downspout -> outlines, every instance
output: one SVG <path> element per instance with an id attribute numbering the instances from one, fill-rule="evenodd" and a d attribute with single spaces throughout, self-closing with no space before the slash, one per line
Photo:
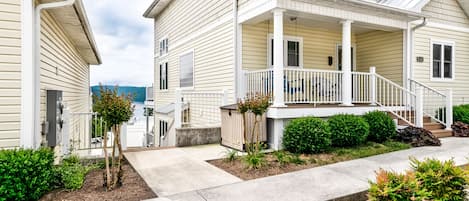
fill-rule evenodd
<path id="1" fill-rule="evenodd" d="M 34 108 L 33 107 L 34 122 L 33 126 L 34 136 L 33 145 L 36 149 L 40 145 L 42 134 L 41 135 L 40 116 L 40 76 L 41 50 L 41 11 L 44 10 L 63 7 L 68 6 L 72 6 L 75 2 L 75 0 L 65 0 L 65 1 L 50 3 L 41 4 L 37 5 L 35 9 L 34 28 L 34 59 L 33 70 L 34 78 L 33 82 L 34 86 L 33 88 Z"/>
<path id="2" fill-rule="evenodd" d="M 238 25 L 238 0 L 233 0 L 233 37 L 234 63 L 234 71 L 235 75 L 234 84 L 234 93 L 235 99 L 240 98 L 240 94 L 239 94 L 241 90 L 240 87 L 241 82 L 240 77 L 241 79 L 239 65 L 238 57 L 239 59 L 238 48 L 238 32 L 239 34 Z"/>
<path id="3" fill-rule="evenodd" d="M 427 25 L 427 18 L 424 17 L 423 20 L 423 22 L 419 24 L 414 27 L 411 28 L 410 32 L 410 36 L 408 40 L 410 41 L 410 50 L 409 48 L 410 53 L 409 66 L 410 70 L 409 71 L 408 79 L 413 79 L 414 76 L 412 75 L 414 74 L 413 69 L 413 61 L 414 51 L 413 53 L 414 45 L 414 38 L 413 40 L 414 33 L 417 29 L 421 28 Z M 409 84 L 408 86 L 410 86 Z"/>

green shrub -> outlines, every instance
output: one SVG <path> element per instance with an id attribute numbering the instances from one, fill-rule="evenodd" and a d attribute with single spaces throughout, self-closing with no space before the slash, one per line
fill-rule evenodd
<path id="1" fill-rule="evenodd" d="M 62 164 L 54 168 L 54 170 L 58 180 L 58 187 L 62 187 L 69 190 L 76 190 L 81 188 L 85 179 L 86 174 L 93 169 L 98 168 L 98 165 L 83 166 L 80 161 L 78 156 L 73 155 L 63 159 Z"/>
<path id="2" fill-rule="evenodd" d="M 292 120 L 285 128 L 284 132 L 283 141 L 283 145 L 285 149 L 293 153 L 317 153 L 322 152 L 330 148 L 331 144 L 330 136 L 331 136 L 330 130 L 328 124 L 324 121 L 318 118 L 312 117 L 305 117 Z"/>
<path id="3" fill-rule="evenodd" d="M 396 126 L 393 120 L 387 113 L 379 111 L 375 111 L 367 113 L 362 117 L 368 122 L 370 132 L 369 130 L 368 140 L 380 143 L 392 138 L 396 135 Z"/>
<path id="4" fill-rule="evenodd" d="M 382 170 L 377 172 L 376 182 L 370 182 L 370 188 L 368 194 L 368 200 L 371 201 L 409 201 L 407 200 L 422 201 L 426 200 L 430 195 L 430 193 L 420 187 L 420 185 L 415 178 L 415 174 L 411 172 L 407 172 L 406 174 L 399 174 Z"/>
<path id="5" fill-rule="evenodd" d="M 443 162 L 432 159 L 428 159 L 422 162 L 412 159 L 411 164 L 413 171 L 410 171 L 405 174 L 398 174 L 381 170 L 377 174 L 376 182 L 370 182 L 371 185 L 368 196 L 370 201 L 383 201 L 418 200 L 428 200 L 451 201 L 460 201 L 467 200 L 468 193 L 463 190 L 468 186 L 468 174 L 461 168 L 456 166 L 452 160 Z"/>
<path id="6" fill-rule="evenodd" d="M 225 159 L 223 159 L 227 162 L 231 162 L 235 161 L 238 157 L 238 151 L 230 149 L 227 149 L 225 153 Z"/>
<path id="7" fill-rule="evenodd" d="M 455 122 L 459 121 L 464 123 L 469 124 L 469 105 L 460 105 L 458 106 L 454 106 L 453 109 L 453 121 Z"/>
<path id="8" fill-rule="evenodd" d="M 248 169 L 259 169 L 266 165 L 265 154 L 264 154 L 260 152 L 254 152 L 256 153 L 249 154 L 244 157 L 245 162 Z"/>
<path id="9" fill-rule="evenodd" d="M 54 154 L 52 150 L 43 148 L 38 150 L 29 150 L 25 149 L 13 150 L 4 150 L 0 151 L 0 200 L 37 200 L 45 193 L 52 189 L 53 180 L 54 180 L 53 168 Z"/>
<path id="10" fill-rule="evenodd" d="M 347 114 L 336 115 L 331 117 L 328 121 L 331 132 L 332 145 L 338 147 L 342 147 L 353 146 L 363 144 L 366 140 L 368 136 L 369 132 L 369 126 L 367 122 L 361 117 L 353 115 Z"/>
<path id="11" fill-rule="evenodd" d="M 467 195 L 468 195 L 465 189 L 469 183 L 468 182 L 468 175 L 462 168 L 455 166 L 454 161 L 451 160 L 442 162 L 434 159 L 428 159 L 422 162 L 412 159 L 412 166 L 415 172 L 415 176 L 418 183 L 419 182 L 426 191 L 431 192 L 430 200 L 466 200 Z"/>
<path id="12" fill-rule="evenodd" d="M 288 154 L 283 151 L 275 151 L 277 152 L 273 152 L 273 154 L 276 158 L 277 162 L 282 166 L 284 166 L 289 163 L 289 158 Z"/>

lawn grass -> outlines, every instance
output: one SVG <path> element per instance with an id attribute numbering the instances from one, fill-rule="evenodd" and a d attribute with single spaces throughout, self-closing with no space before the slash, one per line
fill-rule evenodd
<path id="1" fill-rule="evenodd" d="M 350 160 L 355 159 L 367 157 L 382 154 L 411 148 L 411 145 L 404 143 L 393 141 L 387 141 L 383 143 L 367 142 L 366 144 L 354 147 L 344 148 L 332 148 L 332 150 L 328 153 L 334 154 L 340 157 L 345 157 Z"/>
<path id="2" fill-rule="evenodd" d="M 277 151 L 275 152 L 262 154 L 262 158 L 263 162 L 261 167 L 257 168 L 248 168 L 246 161 L 246 156 L 239 156 L 235 153 L 229 152 L 226 153 L 228 159 L 222 159 L 210 161 L 208 162 L 244 180 L 260 178 L 310 168 L 346 161 L 382 154 L 401 150 L 410 149 L 410 145 L 404 143 L 393 141 L 388 141 L 383 143 L 368 142 L 359 146 L 343 148 L 331 148 L 328 152 L 317 154 L 295 154 L 284 151 Z"/>

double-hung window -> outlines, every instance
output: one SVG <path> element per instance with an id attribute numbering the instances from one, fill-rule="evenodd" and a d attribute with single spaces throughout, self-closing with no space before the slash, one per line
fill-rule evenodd
<path id="1" fill-rule="evenodd" d="M 168 62 L 162 62 L 164 63 L 160 63 L 159 68 L 160 81 L 159 79 L 160 86 L 159 89 L 162 90 L 167 90 L 168 88 Z"/>
<path id="2" fill-rule="evenodd" d="M 285 36 L 284 39 L 283 49 L 284 59 L 284 65 L 288 67 L 302 67 L 302 58 L 303 54 L 302 45 L 302 38 Z M 269 58 L 270 66 L 273 66 L 274 62 L 274 40 L 272 35 L 270 35 L 269 46 Z"/>
<path id="3" fill-rule="evenodd" d="M 192 88 L 194 85 L 194 52 L 192 49 L 191 51 L 184 53 L 179 57 L 180 75 L 180 87 L 183 88 Z"/>
<path id="4" fill-rule="evenodd" d="M 160 138 L 164 138 L 167 135 L 168 131 L 168 123 L 169 122 L 160 120 L 159 123 L 159 132 Z"/>
<path id="5" fill-rule="evenodd" d="M 167 54 L 168 52 L 168 48 L 169 46 L 168 41 L 169 43 L 168 38 L 164 38 L 160 40 L 159 43 L 159 56 L 163 56 Z"/>
<path id="6" fill-rule="evenodd" d="M 454 43 L 450 42 L 432 42 L 432 66 L 432 72 L 431 70 L 432 79 L 439 80 L 450 80 L 454 78 Z"/>

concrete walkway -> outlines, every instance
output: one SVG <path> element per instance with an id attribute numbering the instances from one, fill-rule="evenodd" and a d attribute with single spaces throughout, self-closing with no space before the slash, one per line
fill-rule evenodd
<path id="1" fill-rule="evenodd" d="M 205 162 L 207 160 L 222 158 L 225 155 L 226 149 L 218 145 L 209 145 L 205 146 L 201 146 L 185 148 L 174 148 L 150 151 L 134 152 L 124 153 L 125 157 L 142 177 L 152 190 L 159 196 L 168 196 L 180 193 L 224 185 L 241 181 L 242 180 L 232 175 Z"/>
<path id="2" fill-rule="evenodd" d="M 280 201 L 289 200 L 302 201 L 329 200 L 339 198 L 345 196 L 365 191 L 369 188 L 368 180 L 374 180 L 375 176 L 375 171 L 381 168 L 401 172 L 410 169 L 409 161 L 409 157 L 416 157 L 417 159 L 432 158 L 443 160 L 453 159 L 459 165 L 463 165 L 468 163 L 469 151 L 469 138 L 447 138 L 442 140 L 443 146 L 439 147 L 422 147 L 350 161 L 279 175 L 265 178 L 241 182 L 174 195 L 155 199 L 152 201 L 237 201 L 241 200 L 246 201 Z"/>

